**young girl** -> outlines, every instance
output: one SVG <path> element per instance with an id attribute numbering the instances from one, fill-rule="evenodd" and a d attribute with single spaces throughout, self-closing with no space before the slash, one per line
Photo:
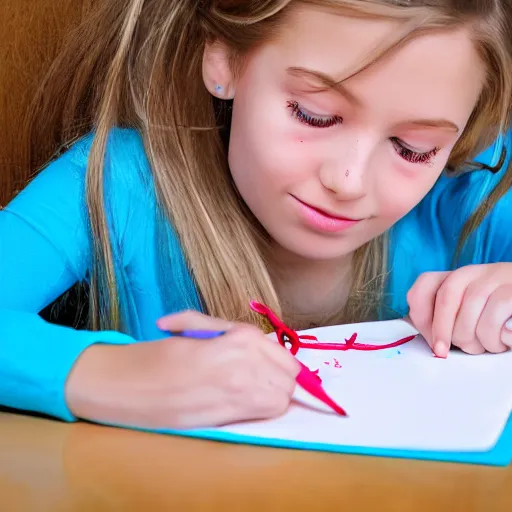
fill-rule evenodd
<path id="1" fill-rule="evenodd" d="M 299 367 L 292 355 L 265 337 L 260 317 L 248 308 L 253 299 L 267 304 L 294 329 L 408 315 L 439 357 L 446 357 L 451 344 L 470 354 L 505 351 L 512 346 L 512 262 L 510 128 L 512 89 L 512 10 L 508 0 L 423 1 L 373 0 L 104 0 L 67 46 L 44 85 L 33 140 L 68 143 L 67 152 L 55 159 L 0 213 L 0 404 L 44 413 L 73 422 L 76 418 L 143 427 L 197 427 L 279 415 L 288 408 Z M 37 313 L 77 283 L 88 283 L 90 294 L 88 331 L 46 323 Z M 227 334 L 208 342 L 169 336 L 169 332 L 188 328 L 225 330 Z"/>

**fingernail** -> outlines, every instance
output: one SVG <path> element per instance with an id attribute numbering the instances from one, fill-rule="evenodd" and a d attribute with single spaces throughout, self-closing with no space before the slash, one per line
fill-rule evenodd
<path id="1" fill-rule="evenodd" d="M 437 341 L 434 345 L 434 349 L 433 349 L 436 356 L 440 358 L 447 358 L 448 354 L 448 348 L 447 344 L 442 341 Z"/>
<path id="2" fill-rule="evenodd" d="M 512 318 L 511 318 L 506 322 L 505 327 L 506 329 L 511 330 L 512 330 Z"/>

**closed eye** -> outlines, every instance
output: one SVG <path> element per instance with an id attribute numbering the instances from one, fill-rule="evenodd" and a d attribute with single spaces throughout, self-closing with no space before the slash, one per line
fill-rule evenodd
<path id="1" fill-rule="evenodd" d="M 320 128 L 328 128 L 332 126 L 337 124 L 341 124 L 344 120 L 339 116 L 316 116 L 307 112 L 303 109 L 300 106 L 297 101 L 288 101 L 288 108 L 291 110 L 292 114 L 298 121 L 313 127 Z"/>
<path id="2" fill-rule="evenodd" d="M 437 155 L 441 148 L 436 147 L 426 152 L 418 152 L 413 150 L 408 147 L 399 139 L 395 137 L 393 137 L 390 139 L 397 153 L 405 160 L 411 163 L 418 164 L 430 164 L 435 156 Z"/>

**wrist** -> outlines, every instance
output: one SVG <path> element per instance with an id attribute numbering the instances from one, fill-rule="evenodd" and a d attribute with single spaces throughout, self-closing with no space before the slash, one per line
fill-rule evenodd
<path id="1" fill-rule="evenodd" d="M 95 421 L 106 421 L 115 403 L 115 389 L 113 385 L 115 377 L 113 362 L 119 357 L 119 352 L 128 346 L 123 346 L 98 343 L 87 348 L 76 361 L 67 379 L 65 389 L 65 398 L 69 409 L 75 417 Z"/>

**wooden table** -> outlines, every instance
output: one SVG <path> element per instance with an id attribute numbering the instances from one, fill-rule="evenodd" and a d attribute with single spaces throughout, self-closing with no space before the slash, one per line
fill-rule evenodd
<path id="1" fill-rule="evenodd" d="M 70 425 L 28 416 L 0 413 L 0 510 L 8 512 L 143 511 L 261 511 L 267 510 L 288 511 L 382 511 L 405 512 L 474 511 L 491 512 L 512 511 L 512 468 L 496 468 L 285 450 L 226 444 L 130 431 L 79 423 Z"/>

